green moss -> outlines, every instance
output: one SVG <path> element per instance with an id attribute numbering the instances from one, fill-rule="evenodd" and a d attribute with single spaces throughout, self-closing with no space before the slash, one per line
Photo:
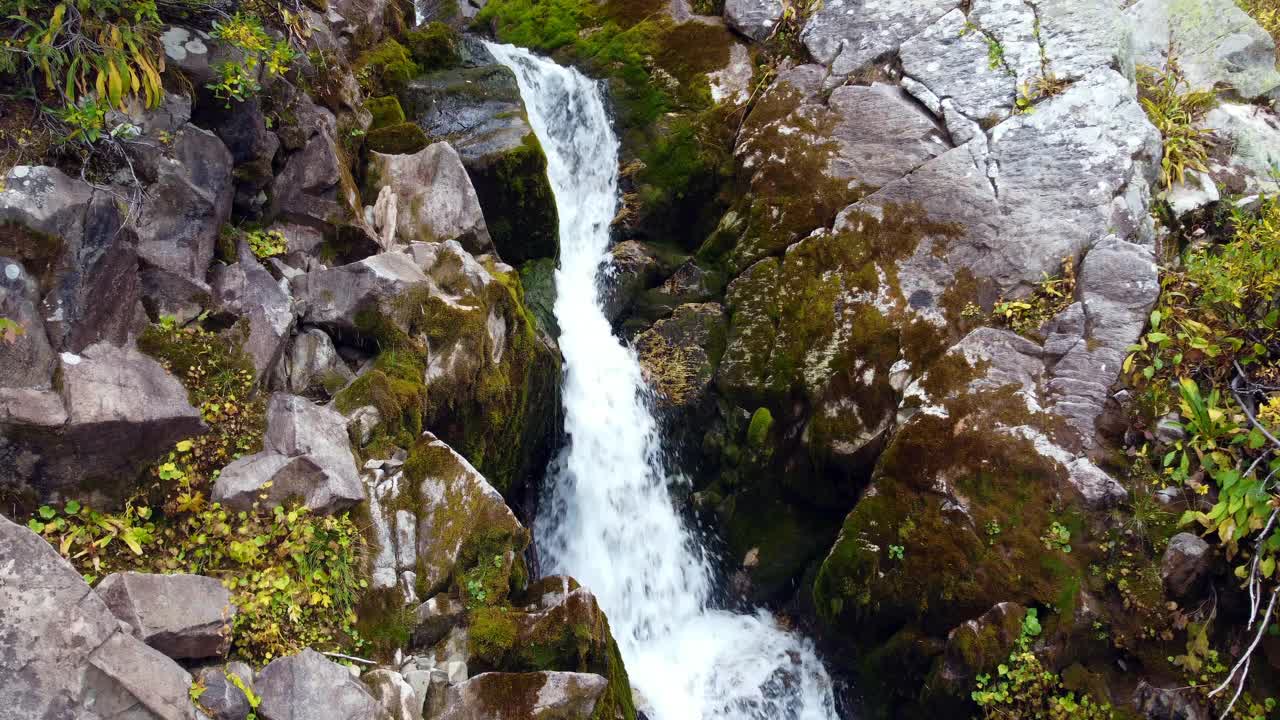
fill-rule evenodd
<path id="1" fill-rule="evenodd" d="M 404 33 L 401 39 L 404 45 L 408 47 L 413 59 L 424 72 L 454 67 L 461 62 L 460 38 L 456 30 L 442 22 L 430 22 L 418 28 Z"/>
<path id="2" fill-rule="evenodd" d="M 360 636 L 378 656 L 390 657 L 395 651 L 408 647 L 416 621 L 416 616 L 413 607 L 405 607 L 403 595 L 397 587 L 370 591 L 365 594 L 356 610 L 357 620 L 356 627 Z"/>
<path id="3" fill-rule="evenodd" d="M 558 215 L 555 200 L 547 174 L 547 159 L 535 134 L 529 133 L 522 140 L 521 145 L 507 152 L 496 155 L 490 163 L 468 167 L 478 195 L 484 208 L 489 230 L 495 246 L 504 261 L 516 266 L 536 258 L 554 258 L 558 253 Z"/>
<path id="4" fill-rule="evenodd" d="M 518 628 L 508 607 L 483 607 L 473 611 L 470 616 L 469 631 L 470 650 L 477 663 L 496 668 L 501 667 L 505 656 L 511 652 L 517 636 Z"/>
<path id="5" fill-rule="evenodd" d="M 395 94 L 404 88 L 408 82 L 419 74 L 420 70 L 407 49 L 394 39 L 388 39 L 358 57 L 354 66 L 355 71 L 362 88 L 371 96 L 382 96 Z"/>
<path id="6" fill-rule="evenodd" d="M 399 101 L 395 96 L 384 96 L 366 99 L 363 106 L 370 111 L 373 119 L 369 130 L 376 130 L 405 122 L 406 118 Z"/>
<path id="7" fill-rule="evenodd" d="M 379 431 L 394 443 L 406 446 L 412 445 L 423 430 L 423 414 L 427 399 L 426 388 L 423 382 L 425 369 L 420 358 L 411 351 L 391 349 L 379 354 L 372 369 L 364 373 L 334 397 L 335 404 L 340 412 L 349 413 L 361 407 L 372 406 L 377 408 L 382 419 Z"/>
<path id="8" fill-rule="evenodd" d="M 423 149 L 430 143 L 424 131 L 418 125 L 407 122 L 397 124 L 372 130 L 367 135 L 368 148 L 372 151 L 387 154 L 413 154 Z"/>
<path id="9" fill-rule="evenodd" d="M 752 415 L 747 434 L 748 444 L 755 448 L 763 448 L 767 442 L 773 423 L 773 416 L 767 408 L 761 407 Z"/>

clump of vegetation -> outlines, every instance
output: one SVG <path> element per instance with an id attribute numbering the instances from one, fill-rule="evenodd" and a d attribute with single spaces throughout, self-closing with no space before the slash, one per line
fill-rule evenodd
<path id="1" fill-rule="evenodd" d="M 394 95 L 403 90 L 410 80 L 419 75 L 420 69 L 407 48 L 394 39 L 389 39 L 360 55 L 355 64 L 356 77 L 368 96 Z"/>
<path id="2" fill-rule="evenodd" d="M 1257 21 L 1272 37 L 1277 39 L 1277 52 L 1280 53 L 1280 3 L 1275 0 L 1236 0 L 1238 6 Z"/>
<path id="3" fill-rule="evenodd" d="M 1184 182 L 1186 169 L 1206 171 L 1209 140 L 1207 131 L 1197 126 L 1198 122 L 1216 103 L 1216 96 L 1212 90 L 1195 90 L 1191 88 L 1181 71 L 1175 58 L 1171 57 L 1163 70 L 1143 65 L 1138 70 L 1139 99 L 1148 116 L 1163 138 L 1164 151 L 1161 163 L 1161 184 L 1166 187 Z"/>
<path id="4" fill-rule="evenodd" d="M 402 37 L 403 44 L 408 48 L 413 59 L 423 71 L 428 71 L 452 67 L 461 61 L 460 39 L 456 30 L 443 22 L 431 22 L 419 28 L 408 31 Z"/>
<path id="5" fill-rule="evenodd" d="M 224 62 L 214 69 L 218 78 L 207 86 L 229 107 L 232 101 L 242 102 L 257 94 L 261 89 L 258 80 L 259 74 L 263 72 L 270 76 L 285 74 L 298 55 L 287 38 L 276 40 L 269 35 L 258 17 L 238 12 L 226 20 L 213 22 L 212 36 L 243 52 L 243 60 Z"/>
<path id="6" fill-rule="evenodd" d="M 17 338 L 25 334 L 25 328 L 17 322 L 6 317 L 0 316 L 0 342 L 11 344 L 16 342 Z"/>
<path id="7" fill-rule="evenodd" d="M 1059 276 L 1049 276 L 1046 272 L 1030 296 L 1020 299 L 1006 300 L 1002 298 L 996 304 L 993 310 L 994 319 L 1020 334 L 1034 334 L 1046 323 L 1073 303 L 1076 281 L 1074 262 L 1070 256 L 1063 259 L 1063 270 Z"/>
<path id="8" fill-rule="evenodd" d="M 1020 635 L 1008 660 L 997 667 L 995 677 L 984 673 L 977 677 L 976 688 L 970 695 L 981 711 L 983 720 L 1109 720 L 1115 716 L 1109 704 L 1097 702 L 1087 695 L 1066 690 L 1059 675 L 1047 669 L 1031 647 L 1032 642 L 1042 631 L 1037 610 L 1031 607 L 1024 619 Z"/>
<path id="9" fill-rule="evenodd" d="M 1161 481 L 1206 497 L 1211 507 L 1206 513 L 1194 509 L 1182 514 L 1181 525 L 1197 525 L 1217 540 L 1250 599 L 1249 630 L 1260 634 L 1269 626 L 1280 591 L 1276 569 L 1280 540 L 1275 531 L 1280 517 L 1280 496 L 1275 483 L 1280 470 L 1280 444 L 1276 427 L 1267 423 L 1280 381 L 1280 206 L 1273 197 L 1251 210 L 1235 209 L 1227 225 L 1231 236 L 1225 243 L 1194 246 L 1184 253 L 1180 267 L 1165 269 L 1160 303 L 1151 314 L 1149 331 L 1132 347 L 1122 369 L 1141 393 L 1142 415 L 1137 422 L 1150 425 L 1174 412 L 1181 436 L 1153 448 Z M 1242 688 L 1247 674 L 1247 652 L 1225 677 L 1219 693 L 1228 690 L 1228 682 Z"/>
<path id="10" fill-rule="evenodd" d="M 366 582 L 362 577 L 363 537 L 349 516 L 315 517 L 305 508 L 259 508 L 235 513 L 207 499 L 213 481 L 226 463 L 260 448 L 264 424 L 263 400 L 253 397 L 254 376 L 251 365 L 239 350 L 228 350 L 227 338 L 198 328 L 179 328 L 169 321 L 148 330 L 138 344 L 156 357 L 187 386 L 191 403 L 200 410 L 211 431 L 177 443 L 168 456 L 151 467 L 147 480 L 118 512 L 99 511 L 72 500 L 59 509 L 43 505 L 27 525 L 49 541 L 93 583 L 106 573 L 128 570 L 161 573 L 187 572 L 217 577 L 228 587 L 239 610 L 233 630 L 233 651 L 249 661 L 262 662 L 309 647 L 358 647 L 354 609 Z"/>
<path id="11" fill-rule="evenodd" d="M 246 232 L 246 239 L 254 255 L 260 259 L 264 259 L 285 254 L 288 250 L 288 241 L 281 231 L 274 230 L 266 230 L 258 229 Z"/>

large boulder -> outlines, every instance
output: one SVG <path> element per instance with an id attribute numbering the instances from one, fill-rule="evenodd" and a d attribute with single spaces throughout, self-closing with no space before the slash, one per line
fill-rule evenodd
<path id="1" fill-rule="evenodd" d="M 960 4 L 958 0 L 829 0 L 822 4 L 805 25 L 801 37 L 807 49 L 818 61 L 830 67 L 833 73 L 842 76 L 852 74 L 897 48 L 900 43 L 915 34 Z"/>
<path id="2" fill-rule="evenodd" d="M 305 329 L 294 337 L 289 349 L 284 355 L 283 372 L 288 391 L 296 395 L 310 396 L 317 395 L 329 396 L 355 378 L 354 374 L 340 357 L 330 335 L 321 329 L 312 327 Z"/>
<path id="3" fill-rule="evenodd" d="M 223 656 L 230 648 L 232 624 L 237 609 L 231 602 L 231 594 L 218 580 L 208 577 L 183 574 L 165 575 L 124 572 L 107 575 L 95 590 L 114 614 L 131 628 L 134 636 L 173 659 L 200 659 Z"/>
<path id="4" fill-rule="evenodd" d="M 316 270 L 293 280 L 293 292 L 299 303 L 303 323 L 322 327 L 341 337 L 345 335 L 375 335 L 378 330 L 375 318 L 383 316 L 403 330 L 409 329 L 409 319 L 403 311 L 412 293 L 428 283 L 428 279 L 409 254 L 395 252 L 375 255 L 357 262 L 333 268 Z M 365 342 L 379 339 L 371 336 Z"/>
<path id="5" fill-rule="evenodd" d="M 494 246 L 504 261 L 516 265 L 535 258 L 556 257 L 558 245 L 558 216 L 554 197 L 546 172 L 547 159 L 530 125 L 514 72 L 485 57 L 489 64 L 430 73 L 411 82 L 404 93 L 406 114 L 434 140 L 447 141 L 458 153 L 471 178 L 489 226 Z"/>
<path id="6" fill-rule="evenodd" d="M 435 720 L 587 720 L 592 717 L 597 703 L 607 686 L 606 679 L 594 674 L 562 672 L 540 672 L 536 673 L 486 673 L 449 688 L 445 711 Z"/>
<path id="7" fill-rule="evenodd" d="M 134 231 L 123 227 L 124 219 L 114 196 L 51 167 L 18 165 L 8 170 L 0 195 L 0 254 L 19 261 L 39 280 L 42 299 L 40 310 L 51 345 L 57 350 L 77 352 L 96 342 L 126 343 L 140 296 Z"/>
<path id="8" fill-rule="evenodd" d="M 1276 46 L 1273 37 L 1232 0 L 1140 0 L 1126 9 L 1125 14 L 1132 23 L 1133 53 L 1139 63 L 1155 67 L 1164 67 L 1174 52 L 1178 66 L 1192 89 L 1213 89 L 1217 86 L 1228 87 L 1245 99 L 1252 99 L 1268 94 L 1280 85 L 1280 75 L 1276 69 Z"/>
<path id="9" fill-rule="evenodd" d="M 260 671 L 254 687 L 261 700 L 256 712 L 264 720 L 386 720 L 386 716 L 376 700 L 369 692 L 346 668 L 329 660 L 318 652 L 308 649 L 296 655 L 276 659 Z"/>
<path id="10" fill-rule="evenodd" d="M 134 225 L 138 236 L 138 257 L 150 266 L 192 282 L 203 284 L 214 254 L 219 232 L 230 216 L 233 193 L 232 157 L 219 137 L 188 123 L 173 135 L 172 145 L 155 162 L 155 179 L 146 186 Z"/>
<path id="11" fill-rule="evenodd" d="M 268 507 L 298 499 L 307 507 L 321 513 L 339 512 L 365 499 L 364 488 L 359 478 L 344 417 L 331 409 L 316 405 L 304 398 L 277 392 L 272 396 L 267 408 L 267 428 L 264 451 L 238 459 L 223 469 L 214 485 L 212 498 L 235 510 L 245 510 L 259 502 Z"/>
<path id="12" fill-rule="evenodd" d="M 220 309 L 240 318 L 244 336 L 243 349 L 250 359 L 259 378 L 266 377 L 279 360 L 294 323 L 293 303 L 291 298 L 260 263 L 245 243 L 238 248 L 238 261 L 234 264 L 216 266 L 211 275 L 212 291 Z"/>
<path id="13" fill-rule="evenodd" d="M 377 225 L 389 227 L 394 227 L 394 239 L 397 243 L 458 241 L 470 251 L 479 254 L 492 251 L 493 246 L 480 203 L 467 172 L 454 148 L 447 143 L 435 143 L 412 155 L 394 155 L 372 152 L 367 172 L 371 198 L 377 196 L 382 203 L 394 202 L 395 212 L 385 211 Z"/>
<path id="14" fill-rule="evenodd" d="M 186 390 L 158 362 L 134 349 L 98 343 L 78 355 L 64 352 L 59 358 L 60 388 L 56 391 L 31 391 L 0 396 L 0 406 L 10 406 L 0 417 L 7 417 L 11 458 L 0 470 L 0 482 L 33 488 L 41 499 L 76 498 L 97 501 L 110 505 L 127 495 L 141 466 L 163 455 L 178 441 L 204 433 L 206 429 L 198 410 L 189 405 Z"/>
<path id="15" fill-rule="evenodd" d="M 103 720 L 196 720 L 197 714 L 188 697 L 192 677 L 174 662 L 125 632 L 102 600 L 52 546 L 31 531 L 0 516 L 0 642 L 6 650 L 0 654 L 0 702 L 10 718 L 99 718 Z"/>

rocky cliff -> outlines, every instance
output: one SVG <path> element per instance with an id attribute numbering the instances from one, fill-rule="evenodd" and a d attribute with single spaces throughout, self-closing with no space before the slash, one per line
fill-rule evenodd
<path id="1" fill-rule="evenodd" d="M 561 446 L 559 329 L 553 315 L 559 210 L 515 75 L 484 48 L 485 37 L 530 48 L 604 81 L 622 148 L 623 196 L 604 284 L 608 319 L 639 357 L 676 464 L 692 485 L 673 489 L 683 511 L 709 528 L 731 605 L 771 607 L 811 635 L 838 680 L 841 717 L 1268 717 L 1279 667 L 1273 634 L 1280 436 L 1280 207 L 1272 201 L 1280 156 L 1274 7 L 1256 0 L 736 0 L 425 0 L 0 2 L 0 346 L 0 705 L 15 718 L 387 718 L 643 718 L 604 609 L 574 578 L 542 575 L 531 534 L 545 469 Z"/>

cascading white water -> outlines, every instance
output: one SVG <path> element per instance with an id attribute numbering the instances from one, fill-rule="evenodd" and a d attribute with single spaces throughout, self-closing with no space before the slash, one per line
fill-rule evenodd
<path id="1" fill-rule="evenodd" d="M 618 207 L 618 146 L 597 84 L 573 69 L 562 67 L 516 47 L 490 44 L 490 52 L 516 74 L 534 131 L 543 145 L 560 218 L 560 266 L 556 274 L 557 299 L 554 310 L 561 329 L 560 345 L 565 363 L 563 402 L 568 444 L 548 475 L 550 494 L 534 527 L 541 556 L 550 570 L 572 575 L 594 592 L 610 620 L 633 685 L 640 692 L 651 720 L 831 720 L 836 718 L 830 680 L 808 641 L 782 629 L 766 611 L 745 616 L 711 608 L 712 570 L 700 543 L 685 525 L 670 498 L 657 425 L 646 401 L 645 385 L 635 353 L 615 338 L 603 310 L 596 276 L 608 261 L 609 229 Z"/>

